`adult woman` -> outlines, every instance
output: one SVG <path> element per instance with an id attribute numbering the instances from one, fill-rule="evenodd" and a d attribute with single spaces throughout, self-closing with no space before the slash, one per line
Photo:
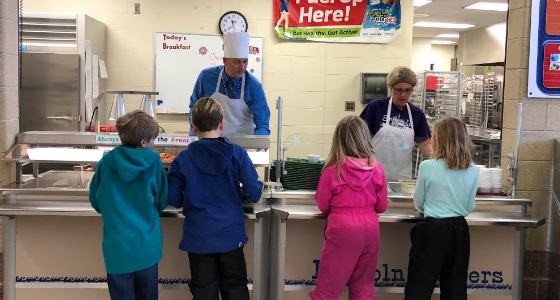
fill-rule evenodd
<path id="1" fill-rule="evenodd" d="M 373 137 L 372 142 L 377 160 L 384 166 L 388 181 L 410 179 L 412 175 L 412 152 L 415 142 L 420 151 L 426 158 L 432 155 L 431 135 L 430 130 L 423 111 L 418 107 L 409 102 L 413 89 L 417 82 L 416 75 L 409 67 L 395 67 L 387 77 L 387 84 L 391 92 L 391 96 L 372 100 L 363 111 L 360 116 L 366 122 Z"/>

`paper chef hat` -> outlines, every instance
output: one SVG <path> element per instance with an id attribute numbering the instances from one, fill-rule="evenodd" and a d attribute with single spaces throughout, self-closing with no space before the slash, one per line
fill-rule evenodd
<path id="1" fill-rule="evenodd" d="M 232 33 L 228 33 L 223 35 L 224 47 L 224 58 L 248 58 L 249 50 L 249 34 L 245 32 L 236 32 Z"/>

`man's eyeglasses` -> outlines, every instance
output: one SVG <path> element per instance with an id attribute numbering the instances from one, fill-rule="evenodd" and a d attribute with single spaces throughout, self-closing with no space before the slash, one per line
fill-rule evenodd
<path id="1" fill-rule="evenodd" d="M 410 94 L 414 91 L 411 89 L 403 89 L 397 88 L 399 89 L 393 89 L 394 92 L 398 94 L 403 94 L 401 93 Z"/>

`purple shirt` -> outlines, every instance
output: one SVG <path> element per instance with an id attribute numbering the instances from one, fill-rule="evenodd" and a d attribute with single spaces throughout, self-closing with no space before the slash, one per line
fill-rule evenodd
<path id="1" fill-rule="evenodd" d="M 362 112 L 360 116 L 368 125 L 371 134 L 374 136 L 385 123 L 387 117 L 387 113 L 390 97 L 376 99 L 371 101 Z M 418 107 L 409 102 L 409 104 L 413 120 L 415 141 L 418 144 L 423 142 L 431 138 L 431 133 L 424 112 Z M 393 126 L 400 124 L 405 127 L 410 128 L 410 120 L 407 108 L 405 106 L 402 110 L 393 104 L 390 115 L 391 120 L 390 120 L 389 124 L 395 123 Z"/>

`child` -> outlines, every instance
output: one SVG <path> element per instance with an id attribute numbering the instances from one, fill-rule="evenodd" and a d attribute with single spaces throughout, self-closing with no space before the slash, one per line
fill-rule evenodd
<path id="1" fill-rule="evenodd" d="M 103 217 L 103 240 L 102 245 L 109 291 L 112 300 L 125 299 L 134 299 L 151 300 L 158 299 L 158 263 L 162 257 L 162 236 L 159 215 L 167 206 L 167 181 L 165 171 L 159 154 L 151 149 L 158 134 L 159 128 L 157 121 L 143 111 L 137 110 L 117 119 L 116 126 L 122 145 L 115 148 L 103 156 L 90 183 L 89 199 L 93 208 Z"/>
<path id="2" fill-rule="evenodd" d="M 411 232 L 411 248 L 407 282 L 405 290 L 405 299 L 430 299 L 439 276 L 441 291 L 441 299 L 467 299 L 467 289 L 466 289 L 470 250 L 470 239 L 469 230 L 465 217 L 475 208 L 475 199 L 477 188 L 477 171 L 471 159 L 471 141 L 464 124 L 458 118 L 446 118 L 438 121 L 434 126 L 433 131 L 434 151 L 430 160 L 423 161 L 420 165 L 416 189 L 414 195 L 414 204 L 419 213 L 423 213 L 425 218 L 414 226 Z"/>
<path id="3" fill-rule="evenodd" d="M 380 240 L 378 214 L 386 211 L 388 204 L 386 178 L 382 167 L 374 158 L 374 152 L 370 143 L 370 134 L 366 123 L 357 116 L 347 116 L 340 121 L 335 130 L 331 150 L 324 167 L 315 197 L 319 209 L 328 216 L 325 231 L 325 242 L 323 246 L 315 290 L 310 293 L 311 299 L 339 299 L 346 284 L 349 289 L 349 299 L 375 299 L 374 283 Z"/>
<path id="4" fill-rule="evenodd" d="M 243 198 L 255 204 L 260 200 L 263 184 L 257 180 L 258 176 L 254 166 L 245 149 L 220 136 L 223 125 L 223 109 L 217 101 L 206 97 L 198 100 L 191 111 L 191 119 L 199 140 L 190 144 L 186 150 L 182 151 L 172 163 L 168 176 L 169 188 L 168 203 L 177 208 L 182 207 L 185 218 L 183 228 L 183 237 L 178 248 L 188 253 L 191 273 L 190 290 L 195 300 L 217 300 L 220 293 L 223 300 L 250 300 L 247 285 L 247 272 L 243 249 L 248 239 L 245 230 L 244 213 L 242 203 Z"/>

